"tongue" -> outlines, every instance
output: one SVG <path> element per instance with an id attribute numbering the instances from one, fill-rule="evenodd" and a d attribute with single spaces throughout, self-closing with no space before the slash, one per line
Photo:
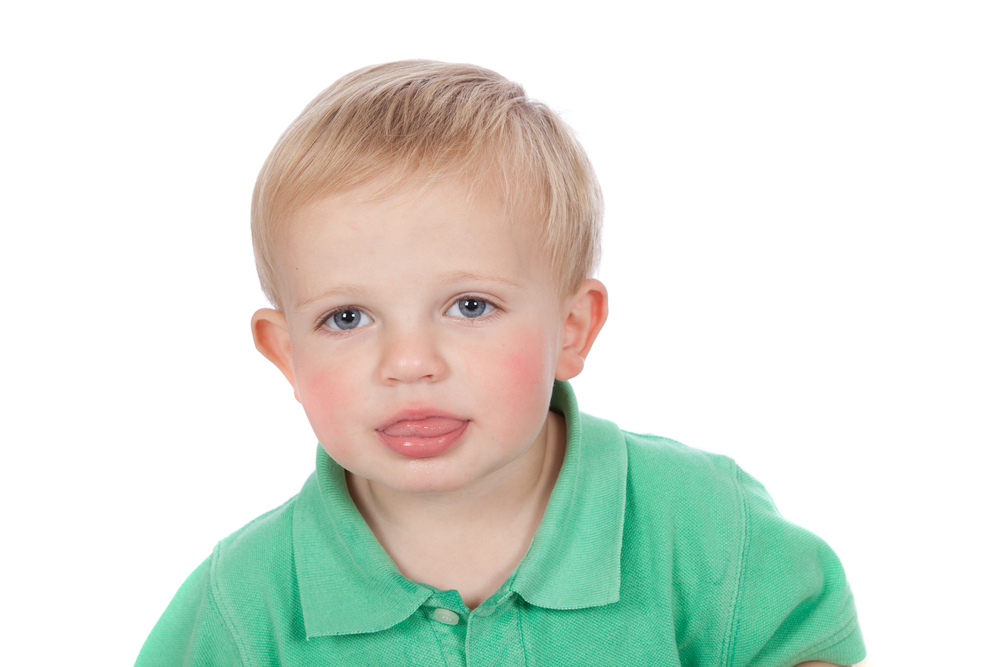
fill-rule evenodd
<path id="1" fill-rule="evenodd" d="M 401 420 L 381 430 L 385 435 L 398 437 L 405 436 L 432 438 L 451 432 L 461 427 L 464 421 L 443 417 L 429 417 L 424 419 L 414 420 Z"/>

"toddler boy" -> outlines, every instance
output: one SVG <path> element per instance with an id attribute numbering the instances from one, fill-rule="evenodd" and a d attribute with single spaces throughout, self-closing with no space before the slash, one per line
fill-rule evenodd
<path id="1" fill-rule="evenodd" d="M 601 196 L 591 165 L 570 131 L 551 110 L 496 73 L 472 66 L 412 60 L 367 68 L 344 77 L 316 98 L 282 136 L 260 172 L 252 203 L 253 241 L 263 290 L 274 306 L 252 317 L 255 345 L 289 380 L 318 438 L 317 468 L 298 496 L 224 539 L 181 588 L 143 647 L 137 665 L 733 665 L 790 666 L 814 660 L 846 665 L 865 655 L 851 595 L 837 558 L 821 540 L 782 519 L 763 488 L 727 459 L 656 437 L 623 432 L 614 424 L 580 413 L 567 380 L 577 376 L 608 314 L 607 289 L 593 277 L 599 255 Z"/>

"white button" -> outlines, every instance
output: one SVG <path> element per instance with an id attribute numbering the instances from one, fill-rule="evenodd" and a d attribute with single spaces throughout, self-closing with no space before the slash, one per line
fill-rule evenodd
<path id="1" fill-rule="evenodd" d="M 434 610 L 433 615 L 434 619 L 442 623 L 450 625 L 457 625 L 460 619 L 457 614 L 449 610 L 440 608 Z"/>

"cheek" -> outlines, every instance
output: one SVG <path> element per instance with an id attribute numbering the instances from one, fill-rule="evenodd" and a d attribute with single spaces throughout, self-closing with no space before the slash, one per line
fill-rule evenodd
<path id="1" fill-rule="evenodd" d="M 522 348 L 505 351 L 498 360 L 497 371 L 502 380 L 502 384 L 519 393 L 524 389 L 528 389 L 539 381 L 539 377 L 544 375 L 542 371 L 544 367 L 543 356 L 538 350 Z"/>
<path id="2" fill-rule="evenodd" d="M 296 385 L 299 397 L 307 417 L 317 437 L 325 447 L 332 446 L 332 436 L 345 427 L 345 415 L 356 410 L 358 393 L 356 384 L 345 379 L 351 377 L 349 373 L 343 373 L 334 368 L 324 368 L 296 373 Z"/>
<path id="3" fill-rule="evenodd" d="M 542 412 L 547 411 L 554 373 L 553 355 L 548 348 L 549 337 L 540 332 L 524 331 L 508 338 L 498 347 L 482 369 L 483 384 L 497 403 L 510 410 L 532 413 L 543 407 Z"/>

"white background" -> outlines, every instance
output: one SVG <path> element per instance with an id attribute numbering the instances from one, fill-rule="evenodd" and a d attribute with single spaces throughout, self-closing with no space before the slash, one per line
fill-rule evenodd
<path id="1" fill-rule="evenodd" d="M 472 62 L 497 70 L 562 112 L 579 134 L 601 177 L 607 201 L 605 257 L 600 274 L 611 292 L 612 316 L 576 386 L 582 410 L 731 456 L 766 484 L 785 515 L 825 537 L 840 554 L 855 592 L 872 665 L 996 664 L 999 396 L 1000 26 L 996 3 L 885 1 L 709 3 L 549 3 L 499 2 L 486 9 L 463 3 L 256 3 L 24 3 L 0 17 L 2 84 L 2 407 L 4 543 L 3 648 L 7 664 L 129 664 L 178 586 L 220 538 L 296 493 L 313 465 L 315 441 L 287 383 L 252 347 L 248 317 L 265 302 L 257 287 L 248 232 L 249 199 L 256 172 L 279 134 L 313 96 L 340 75 L 367 64 L 412 57 Z"/>

